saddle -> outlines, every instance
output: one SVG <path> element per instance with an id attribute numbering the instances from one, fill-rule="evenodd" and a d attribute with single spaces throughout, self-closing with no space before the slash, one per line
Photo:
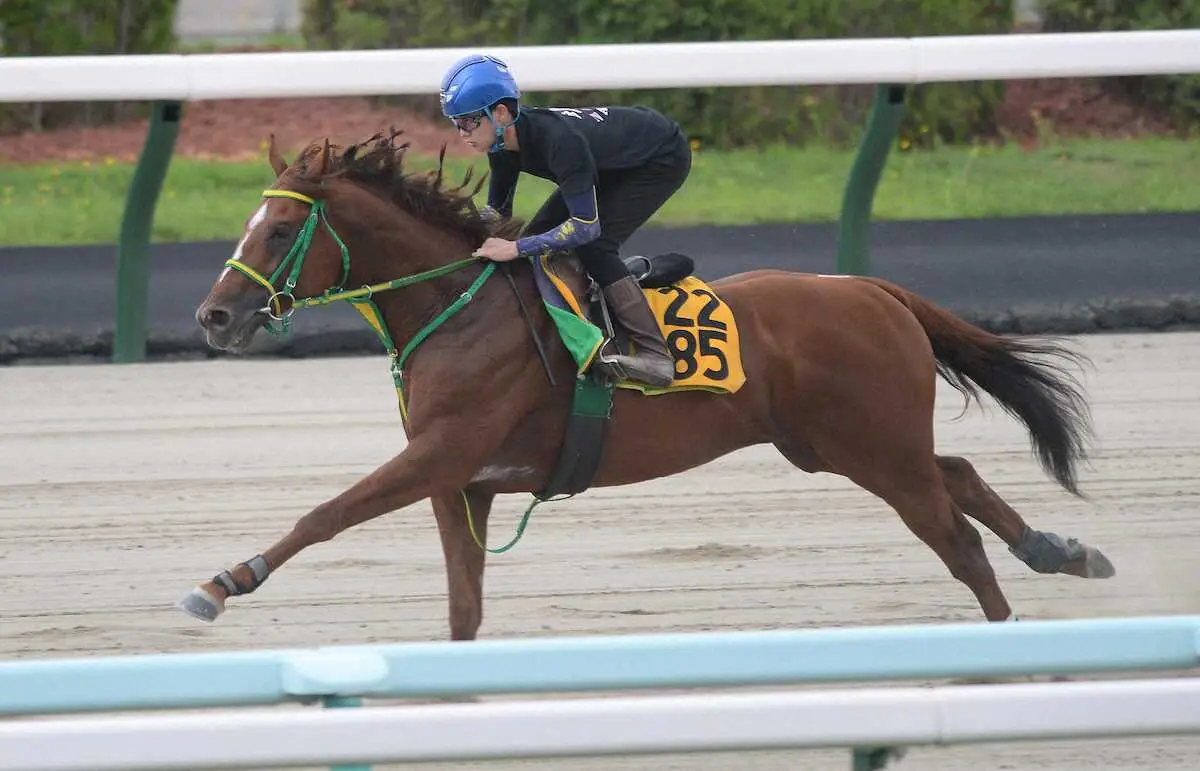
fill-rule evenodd
<path id="1" fill-rule="evenodd" d="M 688 255 L 670 252 L 649 257 L 633 256 L 623 260 L 641 288 L 676 360 L 675 382 L 664 388 L 652 388 L 626 381 L 614 381 L 593 363 L 604 346 L 617 348 L 609 353 L 630 353 L 630 342 L 624 329 L 614 323 L 601 287 L 585 273 L 581 262 L 572 254 L 544 256 L 534 262 L 534 273 L 543 301 L 555 322 L 562 341 L 578 365 L 571 411 L 557 465 L 545 487 L 534 495 L 540 501 L 559 494 L 572 495 L 587 489 L 598 467 L 604 443 L 605 428 L 611 415 L 614 387 L 629 388 L 650 395 L 696 389 L 722 393 L 735 393 L 746 379 L 741 364 L 737 330 L 732 312 L 708 285 L 694 275 L 695 261 Z M 544 361 L 547 376 L 554 380 L 548 364 Z"/>
<path id="2" fill-rule="evenodd" d="M 572 253 L 555 255 L 552 269 L 548 261 L 535 268 L 539 289 L 548 308 L 561 308 L 564 312 L 559 327 L 563 339 L 581 367 L 575 382 L 571 411 L 556 465 L 545 487 L 534 493 L 535 501 L 544 501 L 560 495 L 571 496 L 588 489 L 600 463 L 608 420 L 611 415 L 614 382 L 590 364 L 605 340 L 587 338 L 579 334 L 579 342 L 571 343 L 571 318 L 566 312 L 570 310 L 607 334 L 608 344 L 616 346 L 621 353 L 628 352 L 628 340 L 623 329 L 612 323 L 612 314 L 599 284 L 587 275 L 580 260 Z M 686 255 L 670 253 L 652 257 L 634 256 L 623 260 L 644 290 L 667 286 L 690 275 L 694 269 L 694 260 Z"/>
<path id="3" fill-rule="evenodd" d="M 657 289 L 671 286 L 694 274 L 695 262 L 690 256 L 673 252 L 669 252 L 649 257 L 637 255 L 622 259 L 642 289 Z M 586 314 L 591 322 L 602 329 L 609 337 L 611 345 L 617 348 L 613 353 L 629 354 L 629 342 L 624 328 L 612 323 L 612 316 L 601 288 L 594 280 L 588 280 L 586 291 Z M 576 263 L 576 269 L 582 273 L 582 268 L 577 258 L 572 257 Z"/>

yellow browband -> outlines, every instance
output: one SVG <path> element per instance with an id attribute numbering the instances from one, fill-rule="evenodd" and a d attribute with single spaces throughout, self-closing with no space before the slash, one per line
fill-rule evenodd
<path id="1" fill-rule="evenodd" d="M 294 191 L 278 189 L 267 189 L 262 192 L 262 196 L 266 198 L 289 198 L 312 205 L 316 201 L 308 196 Z"/>

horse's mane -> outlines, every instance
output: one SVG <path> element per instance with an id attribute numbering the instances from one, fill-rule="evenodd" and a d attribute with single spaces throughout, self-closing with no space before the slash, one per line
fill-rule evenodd
<path id="1" fill-rule="evenodd" d="M 421 219 L 439 222 L 466 234 L 479 243 L 489 236 L 515 238 L 524 223 L 516 218 L 491 223 L 481 216 L 473 200 L 487 179 L 486 172 L 471 189 L 466 189 L 474 174 L 474 167 L 469 167 L 461 183 L 454 187 L 443 187 L 446 144 L 441 145 L 436 171 L 408 173 L 403 165 L 409 142 L 397 143 L 396 138 L 403 132 L 394 129 L 386 133 L 381 132 L 343 149 L 330 144 L 328 159 L 321 170 L 318 162 L 326 146 L 323 142 L 312 142 L 289 168 L 295 186 L 312 195 L 318 195 L 325 180 L 345 178 L 373 191 L 400 208 Z"/>

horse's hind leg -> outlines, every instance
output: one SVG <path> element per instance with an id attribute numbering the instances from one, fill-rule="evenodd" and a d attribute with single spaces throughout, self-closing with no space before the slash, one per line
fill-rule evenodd
<path id="1" fill-rule="evenodd" d="M 487 521 L 495 495 L 468 490 L 464 493 L 457 492 L 435 496 L 431 499 L 443 548 L 448 586 L 450 636 L 453 641 L 474 640 L 482 621 L 483 607 L 482 581 L 486 552 L 475 541 L 467 518 L 469 509 L 470 522 L 480 542 L 486 545 Z"/>
<path id="2" fill-rule="evenodd" d="M 960 457 L 950 456 L 938 456 L 937 461 L 949 494 L 966 513 L 990 529 L 1008 545 L 1010 552 L 1035 571 L 1041 573 L 1062 573 L 1085 578 L 1108 578 L 1116 574 L 1113 565 L 1099 550 L 1053 533 L 1038 531 L 1028 526 L 1019 514 L 982 480 L 970 462 Z"/>
<path id="3" fill-rule="evenodd" d="M 953 577 L 965 584 L 975 595 L 988 621 L 1003 621 L 1011 617 L 1011 609 L 997 582 L 983 546 L 980 534 L 966 518 L 948 491 L 936 465 L 927 462 L 922 471 L 913 471 L 907 458 L 899 464 L 858 459 L 849 469 L 846 463 L 827 462 L 808 445 L 799 441 L 776 442 L 776 447 L 794 465 L 807 472 L 830 471 L 841 474 L 886 501 L 899 515 L 909 529 L 938 555 Z M 889 468 L 891 473 L 883 472 L 882 468 Z"/>
<path id="4" fill-rule="evenodd" d="M 999 586 L 984 549 L 981 536 L 949 494 L 940 478 L 935 473 L 916 476 L 906 481 L 897 489 L 866 487 L 889 503 L 909 529 L 938 555 L 954 578 L 966 585 L 975 595 L 988 621 L 1004 621 L 1011 617 L 1011 608 Z"/>

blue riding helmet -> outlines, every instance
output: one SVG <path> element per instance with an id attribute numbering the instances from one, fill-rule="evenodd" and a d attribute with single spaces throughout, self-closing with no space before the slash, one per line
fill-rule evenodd
<path id="1" fill-rule="evenodd" d="M 458 117 L 482 113 L 492 120 L 492 107 L 502 99 L 519 99 L 520 91 L 506 64 L 493 56 L 474 54 L 462 58 L 448 70 L 441 83 L 440 94 L 443 114 L 452 120 Z M 493 152 L 503 149 L 503 128 L 493 120 L 497 138 L 488 151 Z"/>

